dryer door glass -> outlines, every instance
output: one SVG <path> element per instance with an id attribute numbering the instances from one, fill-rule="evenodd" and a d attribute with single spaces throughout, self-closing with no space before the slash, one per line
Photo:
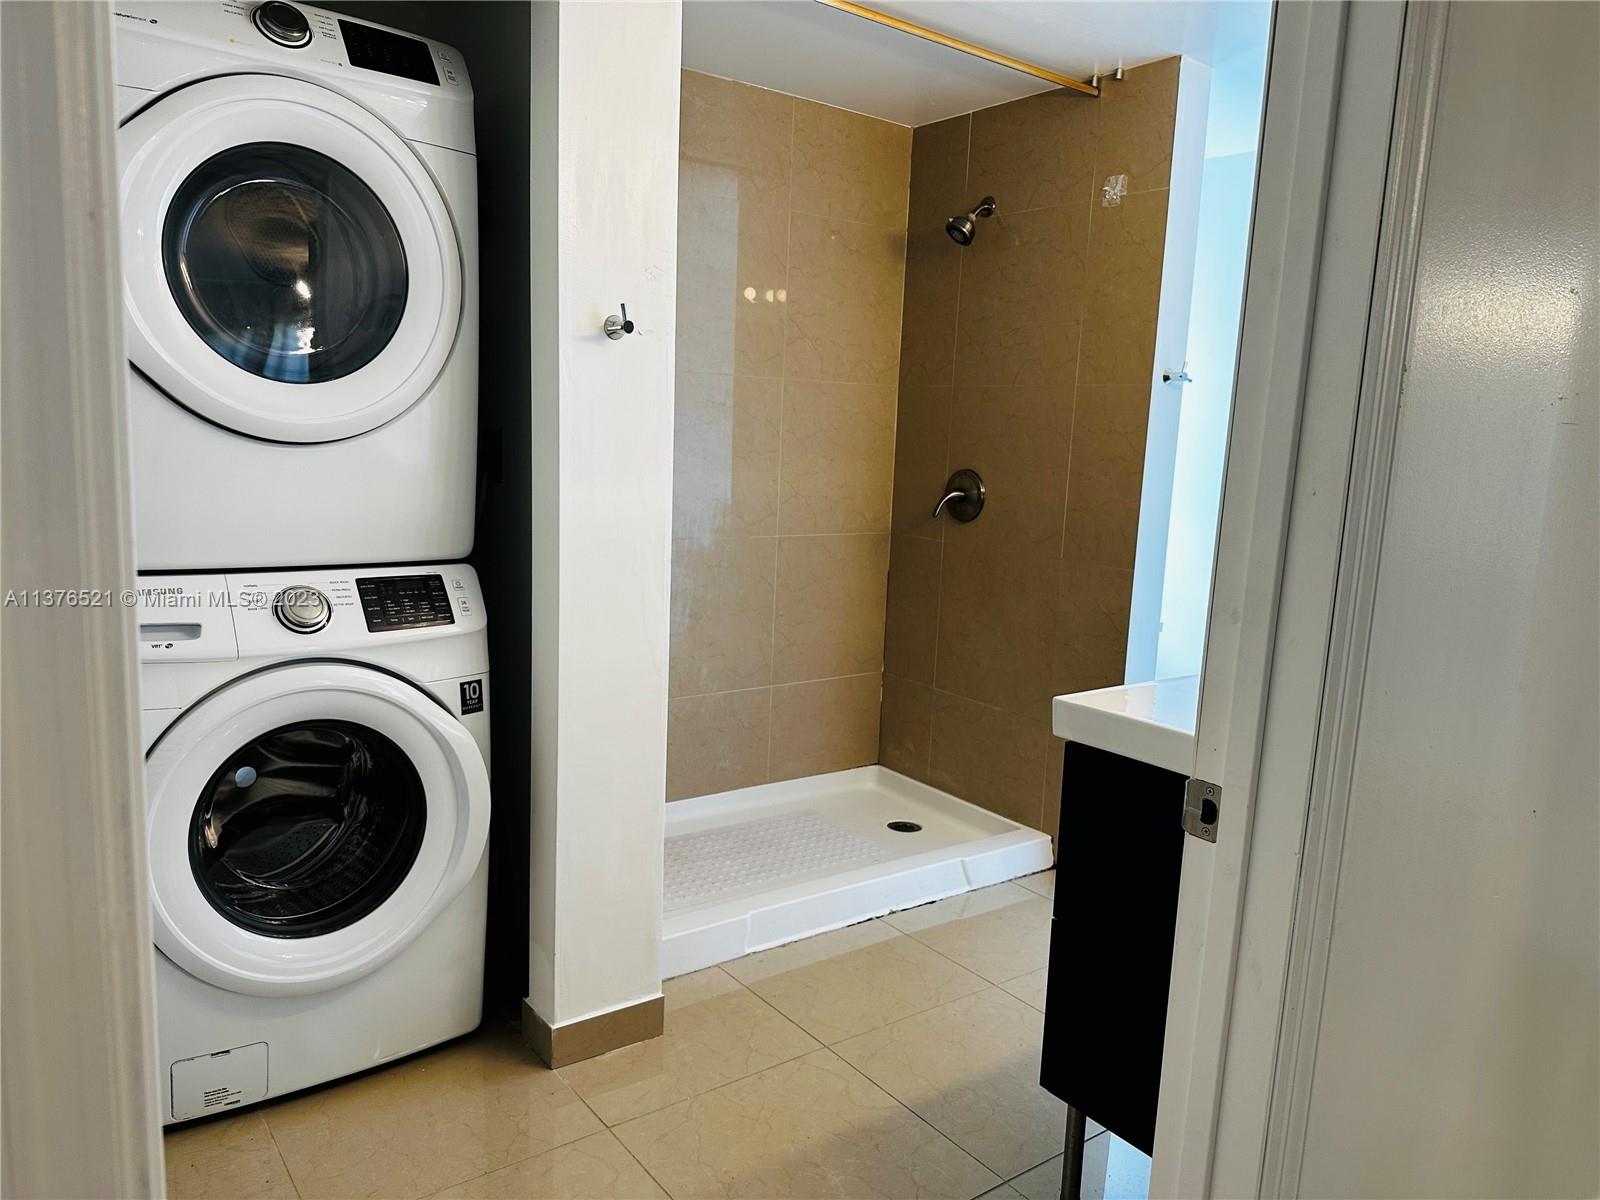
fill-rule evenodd
<path id="1" fill-rule="evenodd" d="M 399 886 L 417 857 L 426 821 L 425 792 L 416 768 L 396 743 L 371 728 L 349 721 L 323 720 L 284 726 L 259 736 L 238 749 L 213 774 L 200 795 L 191 824 L 190 859 L 195 878 L 209 903 L 231 922 L 255 932 L 280 937 L 310 937 L 345 927 L 371 912 Z"/>
<path id="2" fill-rule="evenodd" d="M 179 186 L 167 210 L 163 230 L 163 264 L 169 288 L 189 325 L 218 354 L 255 375 L 286 383 L 321 383 L 351 374 L 372 361 L 392 339 L 405 311 L 408 281 L 405 251 L 393 220 L 373 190 L 346 167 L 320 152 L 287 143 L 257 142 L 228 148 L 202 162 Z"/>

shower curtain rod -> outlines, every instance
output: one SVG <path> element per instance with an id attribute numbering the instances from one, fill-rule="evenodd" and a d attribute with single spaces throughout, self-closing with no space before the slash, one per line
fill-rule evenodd
<path id="1" fill-rule="evenodd" d="M 1052 71 L 875 10 L 847 0 L 815 0 L 826 6 L 1025 74 L 1033 76 L 1087 96 L 1096 97 L 1101 89 L 1095 84 L 1071 78 Z"/>

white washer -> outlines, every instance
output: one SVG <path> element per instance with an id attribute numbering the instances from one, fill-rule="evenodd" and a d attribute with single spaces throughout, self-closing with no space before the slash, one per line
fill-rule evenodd
<path id="1" fill-rule="evenodd" d="M 445 45 L 302 5 L 283 3 L 135 3 L 118 4 L 115 16 L 124 309 L 130 372 L 137 561 L 142 570 L 216 569 L 236 566 L 435 561 L 464 558 L 471 549 L 474 512 L 478 367 L 476 165 L 470 85 L 458 52 Z"/>
<path id="2" fill-rule="evenodd" d="M 489 819 L 487 642 L 479 583 L 469 566 L 455 566 L 140 576 L 139 628 L 158 1029 L 164 1122 L 181 1121 L 252 1103 L 372 1067 L 467 1032 L 481 1021 Z"/>

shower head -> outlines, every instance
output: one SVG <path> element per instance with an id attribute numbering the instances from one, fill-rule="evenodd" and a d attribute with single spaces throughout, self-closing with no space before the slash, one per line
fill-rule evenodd
<path id="1" fill-rule="evenodd" d="M 996 211 L 996 202 L 992 196 L 986 196 L 968 213 L 950 218 L 946 223 L 945 229 L 949 237 L 959 245 L 970 245 L 976 234 L 976 220 L 990 218 Z"/>

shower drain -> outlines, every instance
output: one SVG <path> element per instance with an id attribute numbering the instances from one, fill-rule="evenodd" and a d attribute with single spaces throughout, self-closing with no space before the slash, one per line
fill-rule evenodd
<path id="1" fill-rule="evenodd" d="M 887 822 L 887 828 L 892 831 L 899 833 L 913 833 L 921 831 L 923 827 L 919 824 L 915 822 L 902 820 Z"/>

